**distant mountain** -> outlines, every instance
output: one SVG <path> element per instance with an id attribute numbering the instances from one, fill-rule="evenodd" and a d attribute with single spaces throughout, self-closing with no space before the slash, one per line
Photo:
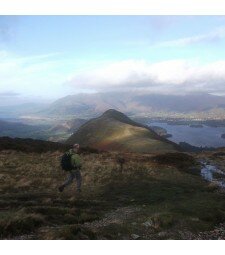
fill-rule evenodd
<path id="1" fill-rule="evenodd" d="M 148 127 L 133 121 L 124 114 L 120 112 L 113 109 L 109 109 L 99 117 L 92 119 L 80 127 L 77 132 L 72 135 L 66 142 L 68 144 L 78 143 L 82 146 L 86 147 L 90 147 L 103 150 L 127 151 L 130 152 L 147 153 L 162 152 L 175 151 L 179 149 L 177 145 L 161 137 Z"/>
<path id="2" fill-rule="evenodd" d="M 20 138 L 34 137 L 39 138 L 39 134 L 47 128 L 46 126 L 42 126 L 36 125 L 38 126 L 29 125 L 18 122 L 12 122 L 0 120 L 0 136 L 21 137 Z"/>
<path id="3" fill-rule="evenodd" d="M 123 112 L 129 115 L 140 115 L 144 113 L 155 113 L 159 112 L 176 113 L 182 113 L 203 112 L 212 111 L 216 109 L 221 109 L 225 112 L 225 97 L 212 95 L 204 93 L 199 93 L 183 95 L 173 95 L 145 94 L 138 92 L 109 92 L 105 93 L 83 94 L 67 96 L 56 101 L 42 111 L 40 111 L 40 114 L 51 116 L 70 116 L 84 118 L 96 117 L 108 109 L 115 109 Z"/>
<path id="4" fill-rule="evenodd" d="M 10 121 L 0 120 L 0 137 L 6 136 L 16 138 L 14 137 L 25 138 L 30 138 L 46 140 L 50 140 L 56 142 L 65 140 L 73 133 L 82 125 L 86 122 L 88 121 L 84 119 L 75 119 L 64 121 L 59 121 L 58 124 L 54 125 L 33 125 L 22 123 L 20 119 L 17 119 L 17 121 Z"/>
<path id="5" fill-rule="evenodd" d="M 225 109 L 225 97 L 213 95 L 205 93 L 191 93 L 193 94 L 181 95 L 159 95 L 155 94 L 147 95 L 140 95 L 133 98 L 133 102 L 134 101 L 140 104 L 144 107 L 157 111 L 161 110 L 168 111 L 185 113 L 207 111 L 214 108 L 221 108 Z"/>
<path id="6" fill-rule="evenodd" d="M 86 94 L 82 94 L 67 96 L 57 100 L 48 107 L 42 112 L 43 114 L 57 116 L 61 115 L 80 116 L 85 117 L 96 116 L 100 113 L 104 112 L 106 110 L 111 108 L 116 109 L 125 110 L 127 102 L 130 100 L 130 93 L 123 94 L 125 93 L 109 92 L 111 93 L 102 93 Z"/>

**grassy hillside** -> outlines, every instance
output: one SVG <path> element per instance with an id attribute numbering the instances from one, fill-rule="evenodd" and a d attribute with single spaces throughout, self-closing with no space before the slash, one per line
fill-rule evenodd
<path id="1" fill-rule="evenodd" d="M 0 151 L 7 150 L 13 150 L 20 151 L 28 153 L 36 152 L 37 153 L 47 152 L 56 151 L 64 151 L 69 149 L 71 147 L 69 145 L 54 142 L 39 140 L 32 139 L 28 138 L 26 139 L 16 138 L 4 137 L 0 137 Z"/>
<path id="2" fill-rule="evenodd" d="M 83 146 L 87 146 L 103 150 L 115 150 L 135 152 L 144 153 L 154 152 L 158 152 L 175 151 L 179 149 L 175 144 L 157 135 L 154 131 L 147 127 L 141 124 L 135 122 L 130 119 L 125 115 L 117 111 L 113 110 L 107 110 L 103 115 L 98 118 L 93 119 L 89 121 L 80 127 L 77 132 L 70 137 L 67 141 L 68 144 L 79 143 Z"/>
<path id="3" fill-rule="evenodd" d="M 87 154 L 82 154 L 83 166 L 82 172 L 83 178 L 83 188 L 81 194 L 77 194 L 74 183 L 62 193 L 58 193 L 57 187 L 65 180 L 66 174 L 58 167 L 62 152 L 29 153 L 10 151 L 1 151 L 0 156 L 0 209 L 0 239 L 212 239 L 225 238 L 223 228 L 219 224 L 225 222 L 225 194 L 201 179 L 198 167 L 191 156 L 179 153 L 154 156 L 150 155 L 109 153 Z M 118 163 L 118 156 L 124 158 L 125 162 L 122 171 Z"/>

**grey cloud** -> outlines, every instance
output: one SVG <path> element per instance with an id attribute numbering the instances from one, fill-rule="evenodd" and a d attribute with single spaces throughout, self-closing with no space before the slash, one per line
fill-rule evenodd
<path id="1" fill-rule="evenodd" d="M 8 91 L 4 91 L 6 92 L 0 92 L 0 97 L 16 97 L 20 96 L 20 94 L 16 92 Z"/>
<path id="2" fill-rule="evenodd" d="M 137 80 L 133 82 L 131 80 L 127 81 L 121 82 L 119 86 L 118 85 L 114 86 L 111 84 L 108 86 L 103 87 L 105 88 L 99 87 L 95 87 L 96 90 L 100 92 L 111 91 L 127 91 L 136 90 L 161 93 L 172 94 L 182 93 L 197 92 L 214 93 L 218 93 L 225 94 L 225 80 L 223 79 L 215 78 L 211 77 L 211 79 L 207 79 L 207 77 L 203 78 L 189 79 L 184 82 L 179 83 L 179 84 L 171 82 L 158 82 L 152 78 L 148 78 L 140 80 Z"/>

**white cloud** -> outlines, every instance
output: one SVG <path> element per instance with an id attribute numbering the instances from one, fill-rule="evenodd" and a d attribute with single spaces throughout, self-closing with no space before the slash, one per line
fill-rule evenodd
<path id="1" fill-rule="evenodd" d="M 225 93 L 225 61 L 214 62 L 207 64 L 201 64 L 195 61 L 177 60 L 166 61 L 155 63 L 151 63 L 144 61 L 128 60 L 126 61 L 116 62 L 103 67 L 77 74 L 67 82 L 73 87 L 79 89 L 90 89 L 99 91 L 112 90 L 123 90 L 136 89 L 152 91 L 160 93 L 177 93 L 199 91 L 214 93 Z"/>
<path id="2" fill-rule="evenodd" d="M 58 93 L 57 90 L 65 80 L 65 76 L 57 71 L 62 69 L 65 63 L 56 58 L 59 54 L 59 53 L 46 54 L 29 56 L 19 56 L 7 51 L 0 51 L 0 93 L 8 90 L 18 92 L 23 95 L 32 96 L 40 95 L 48 97 L 55 97 L 54 94 Z"/>
<path id="3" fill-rule="evenodd" d="M 80 91 L 102 91 L 123 90 L 127 91 L 132 90 L 141 90 L 160 93 L 181 93 L 197 91 L 201 91 L 220 94 L 225 94 L 225 61 L 219 61 L 201 65 L 198 61 L 174 60 L 152 63 L 142 60 L 129 60 L 111 63 L 101 63 L 101 67 L 94 67 L 91 64 L 88 71 L 81 68 L 76 69 L 77 73 L 73 75 L 66 82 L 65 66 L 73 66 L 74 62 L 70 58 L 70 61 L 55 58 L 55 54 L 32 56 L 24 57 L 16 56 L 8 52 L 0 51 L 0 92 L 4 93 L 8 91 L 18 93 L 27 96 L 33 96 L 60 97 Z M 61 86 L 66 83 L 71 86 Z"/>

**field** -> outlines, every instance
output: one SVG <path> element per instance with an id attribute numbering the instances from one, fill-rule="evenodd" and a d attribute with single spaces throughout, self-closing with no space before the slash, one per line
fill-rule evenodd
<path id="1" fill-rule="evenodd" d="M 224 238 L 223 223 L 225 219 L 225 194 L 214 186 L 202 180 L 199 174 L 199 166 L 192 157 L 186 154 L 178 153 L 159 155 L 150 155 L 105 153 L 86 153 L 82 155 L 83 165 L 82 173 L 83 179 L 82 193 L 77 193 L 75 182 L 62 193 L 58 193 L 58 186 L 66 179 L 66 174 L 60 168 L 59 162 L 62 152 L 29 153 L 10 150 L 0 151 L 0 231 L 1 239 L 213 239 Z M 125 162 L 122 168 L 119 162 L 118 158 L 122 158 Z"/>

